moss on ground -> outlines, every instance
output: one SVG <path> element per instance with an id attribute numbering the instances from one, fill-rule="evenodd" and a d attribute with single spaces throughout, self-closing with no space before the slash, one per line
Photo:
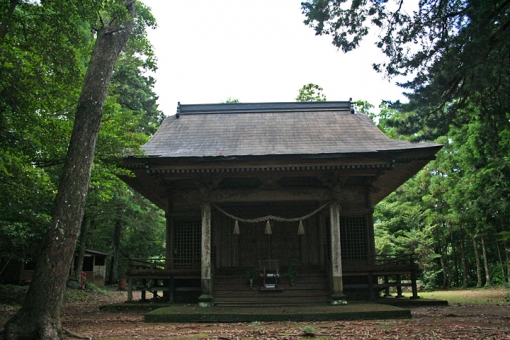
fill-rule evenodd
<path id="1" fill-rule="evenodd" d="M 345 306 L 325 306 L 291 307 L 258 307 L 254 308 L 232 307 L 215 307 L 203 308 L 196 306 L 174 306 L 157 309 L 146 314 L 145 319 L 146 322 L 173 322 L 184 323 L 207 322 L 244 322 L 291 321 L 301 322 L 318 321 L 355 320 L 384 319 L 395 319 L 410 318 L 411 314 L 409 310 L 391 306 L 376 304 L 353 304 Z"/>

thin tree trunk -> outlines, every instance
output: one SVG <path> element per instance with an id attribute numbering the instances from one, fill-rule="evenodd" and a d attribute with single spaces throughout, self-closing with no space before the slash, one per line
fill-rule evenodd
<path id="1" fill-rule="evenodd" d="M 510 246 L 508 242 L 506 240 L 504 243 L 506 260 L 507 266 L 507 271 L 508 285 L 510 288 Z"/>
<path id="2" fill-rule="evenodd" d="M 484 266 L 486 277 L 486 285 L 490 287 L 492 287 L 492 283 L 491 276 L 489 268 L 487 256 L 486 252 L 485 239 L 485 235 L 482 235 L 481 237 L 482 245 L 482 249 L 484 260 Z"/>
<path id="3" fill-rule="evenodd" d="M 440 262 L 443 274 L 442 287 L 444 289 L 448 288 L 447 287 L 447 274 L 444 257 L 442 254 L 440 257 Z"/>
<path id="4" fill-rule="evenodd" d="M 454 286 L 457 287 L 459 286 L 459 269 L 458 262 L 457 249 L 455 243 L 454 232 L 451 232 L 450 235 L 451 240 L 453 257 L 454 273 Z"/>
<path id="5" fill-rule="evenodd" d="M 463 280 L 462 284 L 462 288 L 467 288 L 467 277 L 468 279 L 467 272 L 468 271 L 467 264 L 465 250 L 465 246 L 464 241 L 465 243 L 463 230 L 461 227 L 460 234 L 460 245 L 461 253 L 462 273 Z"/>
<path id="6" fill-rule="evenodd" d="M 8 27 L 13 14 L 16 7 L 20 2 L 20 0 L 10 0 L 10 2 L 8 10 L 3 20 L 0 25 L 0 44 L 2 43 L 8 31 Z"/>
<path id="7" fill-rule="evenodd" d="M 5 269 L 9 264 L 13 256 L 11 255 L 13 254 L 9 255 L 9 257 L 6 261 L 4 265 L 1 269 L 0 271 L 0 275 L 2 274 Z"/>
<path id="8" fill-rule="evenodd" d="M 476 287 L 479 288 L 483 287 L 482 286 L 482 281 L 481 266 L 479 254 L 477 246 L 476 235 L 472 237 L 473 243 L 475 258 L 476 262 L 477 278 L 477 283 Z"/>
<path id="9" fill-rule="evenodd" d="M 119 279 L 118 270 L 119 259 L 120 253 L 120 244 L 122 229 L 122 222 L 120 218 L 121 209 L 118 207 L 118 215 L 116 219 L 113 237 L 113 251 L 110 269 L 109 283 L 112 284 L 117 283 Z"/>
<path id="10" fill-rule="evenodd" d="M 443 272 L 443 289 L 447 289 L 450 288 L 451 278 L 451 274 L 448 261 L 447 249 L 447 245 L 448 241 L 446 235 L 445 236 L 444 241 L 444 245 L 443 247 L 439 246 L 440 247 L 441 255 L 441 265 Z M 440 234 L 438 234 L 439 238 Z"/>
<path id="11" fill-rule="evenodd" d="M 87 240 L 88 228 L 89 220 L 87 215 L 84 215 L 82 220 L 79 238 L 79 248 L 77 253 L 77 257 L 74 276 L 79 282 L 81 277 L 81 273 L 83 270 L 83 265 L 86 246 Z"/>
<path id="12" fill-rule="evenodd" d="M 448 244 L 451 240 L 451 229 L 448 224 L 446 231 L 450 234 L 449 237 L 445 233 L 444 252 L 445 266 L 447 274 L 446 280 L 447 278 L 446 287 L 444 288 L 448 289 L 451 288 L 452 284 L 453 277 L 451 263 L 449 260 L 448 248 L 449 250 Z M 453 243 L 452 245 L 452 252 L 453 250 Z"/>
<path id="13" fill-rule="evenodd" d="M 506 277 L 505 273 L 504 264 L 502 257 L 499 243 L 496 243 L 498 252 L 498 255 L 500 263 L 502 274 L 502 280 L 505 281 L 506 281 Z"/>
<path id="14" fill-rule="evenodd" d="M 88 188 L 95 146 L 101 121 L 103 108 L 114 67 L 121 51 L 130 36 L 133 24 L 133 19 L 120 25 L 116 23 L 101 28 L 97 34 L 97 38 L 87 71 L 78 104 L 72 135 L 57 194 L 52 211 L 52 225 L 48 231 L 34 272 L 32 281 L 21 309 L 6 323 L 4 336 L 6 340 L 31 339 L 55 340 L 64 338 L 60 317 L 64 289 L 82 219 Z M 135 0 L 126 5 L 130 15 L 134 17 Z"/>

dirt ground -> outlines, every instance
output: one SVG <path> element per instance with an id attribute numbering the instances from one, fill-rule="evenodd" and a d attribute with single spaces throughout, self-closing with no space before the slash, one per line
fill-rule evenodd
<path id="1" fill-rule="evenodd" d="M 107 295 L 99 294 L 89 301 L 66 303 L 63 309 L 62 321 L 65 327 L 76 333 L 98 339 L 280 339 L 303 339 L 313 337 L 317 339 L 510 339 L 510 305 L 489 305 L 453 303 L 446 307 L 424 307 L 412 309 L 412 319 L 399 320 L 348 321 L 330 322 L 284 323 L 260 322 L 224 324 L 163 324 L 143 322 L 144 311 L 116 312 L 99 311 L 99 305 L 126 301 L 126 292 L 112 292 Z M 0 325 L 4 324 L 7 319 L 18 309 L 20 305 L 0 302 Z M 471 294 L 467 291 L 463 294 Z M 484 293 L 490 294 L 488 290 Z"/>

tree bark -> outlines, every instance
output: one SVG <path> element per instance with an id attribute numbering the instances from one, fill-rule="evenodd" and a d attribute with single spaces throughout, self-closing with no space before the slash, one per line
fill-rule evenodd
<path id="1" fill-rule="evenodd" d="M 85 78 L 77 109 L 72 135 L 52 212 L 52 225 L 47 232 L 31 283 L 22 307 L 6 324 L 4 334 L 6 340 L 33 339 L 63 339 L 63 332 L 60 317 L 64 289 L 84 211 L 96 141 L 98 136 L 103 108 L 114 67 L 121 51 L 125 45 L 131 33 L 133 23 L 132 19 L 127 22 L 103 27 L 97 32 L 97 38 Z M 134 16 L 135 0 L 129 2 L 126 6 L 133 19 Z"/>
<path id="2" fill-rule="evenodd" d="M 504 283 L 505 279 L 506 281 L 505 268 L 502 256 L 501 257 L 501 252 L 499 243 L 497 243 L 498 256 L 499 258 L 502 274 L 502 280 Z"/>
<path id="3" fill-rule="evenodd" d="M 465 250 L 465 246 L 464 241 L 465 243 L 464 237 L 464 233 L 461 227 L 460 234 L 460 245 L 461 253 L 462 273 L 463 280 L 462 283 L 462 288 L 467 288 L 467 281 L 468 277 L 467 275 L 468 271 L 466 257 Z"/>
<path id="4" fill-rule="evenodd" d="M 482 286 L 482 283 L 481 266 L 479 254 L 477 246 L 476 238 L 477 236 L 476 235 L 472 237 L 473 242 L 474 252 L 475 256 L 477 273 L 477 283 L 476 287 L 479 288 L 483 287 Z"/>
<path id="5" fill-rule="evenodd" d="M 447 266 L 447 258 L 446 251 L 447 245 L 446 247 L 447 241 L 445 237 L 445 245 L 444 250 L 443 252 L 443 247 L 441 243 L 441 237 L 438 226 L 437 228 L 436 226 L 436 234 L 438 245 L 438 251 L 440 255 L 440 258 L 439 258 L 442 271 L 442 289 L 446 289 L 448 285 L 448 282 L 449 270 Z"/>
<path id="6" fill-rule="evenodd" d="M 113 240 L 113 251 L 110 269 L 109 284 L 113 284 L 118 282 L 119 278 L 118 271 L 118 267 L 120 252 L 120 244 L 122 229 L 122 221 L 120 220 L 121 208 L 118 208 L 114 231 Z"/>
<path id="7" fill-rule="evenodd" d="M 507 272 L 508 284 L 510 287 L 510 246 L 508 242 L 506 240 L 504 243 L 506 260 L 507 266 Z"/>
<path id="8" fill-rule="evenodd" d="M 452 247 L 453 261 L 453 267 L 454 275 L 453 279 L 454 283 L 454 286 L 457 287 L 459 286 L 459 271 L 457 251 L 456 242 L 455 236 L 453 230 L 450 234 L 451 243 Z"/>
<path id="9" fill-rule="evenodd" d="M 482 245 L 482 249 L 484 260 L 484 266 L 486 277 L 486 285 L 490 287 L 492 287 L 492 283 L 491 276 L 489 268 L 487 255 L 486 251 L 485 240 L 485 235 L 482 235 L 481 237 Z"/>
<path id="10" fill-rule="evenodd" d="M 83 265 L 86 246 L 89 220 L 87 215 L 85 215 L 82 220 L 80 231 L 79 240 L 79 248 L 77 253 L 76 268 L 74 274 L 74 276 L 79 282 L 81 278 L 81 273 L 83 269 Z"/>

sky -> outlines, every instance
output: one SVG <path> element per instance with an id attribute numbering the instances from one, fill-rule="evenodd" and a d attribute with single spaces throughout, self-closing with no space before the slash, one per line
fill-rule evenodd
<path id="1" fill-rule="evenodd" d="M 357 50 L 345 54 L 332 45 L 330 36 L 316 36 L 313 29 L 302 22 L 305 18 L 301 11 L 300 0 L 143 0 L 151 8 L 159 27 L 148 32 L 158 60 L 158 71 L 153 75 L 156 79 L 155 91 L 159 98 L 159 108 L 167 115 L 175 114 L 178 102 L 182 104 L 224 103 L 228 98 L 237 99 L 241 102 L 293 102 L 304 84 L 313 83 L 322 87 L 328 101 L 365 100 L 377 106 L 383 100 L 403 100 L 402 89 L 372 69 L 372 63 L 384 60 L 384 56 L 374 45 L 375 38 L 363 42 Z"/>

